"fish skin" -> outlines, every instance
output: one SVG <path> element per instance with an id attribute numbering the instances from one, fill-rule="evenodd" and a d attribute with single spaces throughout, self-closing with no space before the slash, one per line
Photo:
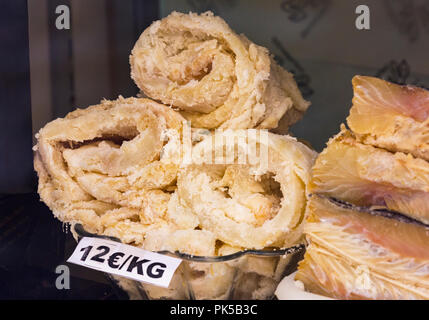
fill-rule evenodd
<path id="1" fill-rule="evenodd" d="M 313 222 L 320 223 L 329 223 L 343 228 L 343 231 L 349 234 L 360 235 L 373 243 L 383 247 L 394 253 L 407 257 L 429 262 L 429 226 L 408 222 L 398 220 L 393 217 L 387 217 L 363 211 L 356 211 L 353 207 L 347 208 L 338 206 L 327 198 L 322 198 L 318 196 L 313 196 L 310 201 L 309 206 Z M 307 232 L 311 235 L 311 227 L 304 227 Z"/>
<path id="2" fill-rule="evenodd" d="M 399 151 L 410 153 L 417 157 L 429 160 L 429 91 L 424 89 L 412 86 L 403 86 L 388 82 L 384 80 L 376 78 L 363 76 L 355 76 L 352 81 L 354 92 L 353 104 L 347 122 L 350 128 L 362 142 L 384 148 L 394 152 Z"/>
<path id="3" fill-rule="evenodd" d="M 340 299 L 429 299 L 429 228 L 415 223 L 400 222 L 395 219 L 389 218 L 338 206 L 327 198 L 312 195 L 307 209 L 309 217 L 305 229 L 306 236 L 309 243 L 304 259 L 299 264 L 298 272 L 295 279 L 303 282 L 306 289 L 312 292 Z"/>
<path id="4" fill-rule="evenodd" d="M 301 260 L 295 279 L 301 281 L 304 285 L 306 291 L 336 299 L 347 300 L 425 300 L 429 299 L 429 290 L 413 284 L 403 283 L 399 280 L 390 278 L 375 272 L 372 273 L 365 265 L 358 265 L 351 262 L 343 257 L 338 256 L 334 256 L 316 243 L 312 243 L 307 249 L 304 260 Z M 366 283 L 370 284 L 366 287 Z"/>

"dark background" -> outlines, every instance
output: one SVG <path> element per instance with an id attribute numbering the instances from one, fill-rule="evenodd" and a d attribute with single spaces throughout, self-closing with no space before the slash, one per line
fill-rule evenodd
<path id="1" fill-rule="evenodd" d="M 0 299 L 97 299 L 101 300 L 122 299 L 126 297 L 107 281 L 101 273 L 88 269 L 68 264 L 71 270 L 71 290 L 57 290 L 55 286 L 55 268 L 66 260 L 70 256 L 75 244 L 70 232 L 65 233 L 63 224 L 54 218 L 49 209 L 40 201 L 36 191 L 37 187 L 32 160 L 33 155 L 32 150 L 33 139 L 30 76 L 30 62 L 27 1 L 23 0 L 0 1 Z M 55 107 L 53 117 L 63 116 L 75 108 L 73 78 L 70 31 L 64 30 L 60 31 L 53 27 L 49 27 L 49 57 L 43 57 L 51 60 L 52 102 Z M 114 66 L 123 64 L 139 34 L 154 20 L 158 19 L 158 1 L 129 1 L 129 6 L 133 8 L 134 18 L 134 33 L 126 43 L 120 38 L 120 46 L 110 58 L 109 63 Z M 115 98 L 121 93 L 125 95 L 135 95 L 138 91 L 130 79 L 114 86 L 105 98 Z M 108 1 L 111 14 L 115 14 L 114 22 L 116 26 L 121 26 L 121 19 L 129 19 L 129 16 L 121 16 L 120 1 Z M 61 1 L 48 0 L 48 9 L 54 13 L 57 4 L 69 4 L 68 0 Z M 120 56 L 115 53 L 122 51 L 125 55 Z"/>
<path id="2" fill-rule="evenodd" d="M 39 57 L 37 61 L 49 61 L 51 67 L 46 71 L 50 73 L 50 95 L 47 99 L 53 107 L 51 116 L 41 126 L 54 118 L 63 117 L 78 106 L 82 107 L 96 103 L 103 98 L 114 99 L 119 95 L 130 96 L 137 94 L 137 89 L 129 76 L 128 55 L 141 32 L 153 21 L 159 18 L 159 2 L 152 0 L 105 0 L 104 12 L 99 14 L 107 18 L 109 30 L 107 32 L 110 51 L 102 53 L 96 46 L 92 46 L 90 41 L 97 37 L 90 25 L 81 27 L 93 38 L 84 39 L 83 53 L 73 49 L 72 30 L 58 30 L 55 26 L 55 8 L 61 4 L 70 5 L 71 0 L 47 0 L 48 52 L 47 56 Z M 32 127 L 32 114 L 37 117 L 41 111 L 38 105 L 31 106 L 29 27 L 27 0 L 0 1 L 0 109 L 0 194 L 11 194 L 36 191 L 36 180 L 33 172 L 32 155 L 33 134 L 40 129 Z M 101 54 L 107 55 L 110 83 L 105 91 L 100 93 L 96 100 L 89 94 L 81 94 L 85 101 L 76 101 L 75 75 L 76 71 L 73 67 L 73 62 L 76 57 L 92 57 L 83 68 L 91 68 Z M 91 86 L 96 87 L 97 83 L 85 83 L 89 91 L 93 90 Z M 33 8 L 38 5 L 38 0 L 29 0 Z M 125 23 L 130 26 L 132 30 L 122 30 Z M 94 15 L 89 20 L 98 18 Z M 35 46 L 37 50 L 37 40 Z"/>

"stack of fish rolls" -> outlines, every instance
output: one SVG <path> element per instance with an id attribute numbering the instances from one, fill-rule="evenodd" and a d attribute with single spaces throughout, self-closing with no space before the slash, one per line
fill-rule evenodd
<path id="1" fill-rule="evenodd" d="M 304 100 L 292 75 L 274 61 L 268 50 L 235 33 L 224 20 L 209 12 L 201 14 L 172 12 L 168 17 L 155 22 L 142 33 L 130 55 L 130 75 L 145 97 L 123 97 L 74 111 L 45 125 L 38 133 L 34 164 L 39 178 L 38 193 L 59 221 L 73 225 L 80 224 L 87 232 L 114 237 L 125 243 L 153 251 L 177 251 L 196 256 L 222 256 L 249 249 L 286 248 L 303 242 L 302 223 L 307 202 L 307 185 L 316 152 L 291 136 L 272 133 L 266 130 L 281 128 L 284 132 L 302 117 L 310 103 Z M 284 258 L 246 257 L 227 263 L 183 263 L 168 289 L 143 284 L 147 296 L 151 298 L 200 299 L 250 298 L 263 299 L 271 297 L 291 256 Z M 120 278 L 120 284 L 132 297 L 135 293 L 126 279 Z"/>

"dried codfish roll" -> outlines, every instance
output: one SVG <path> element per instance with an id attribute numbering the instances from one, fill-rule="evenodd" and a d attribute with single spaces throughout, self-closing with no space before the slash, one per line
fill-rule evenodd
<path id="1" fill-rule="evenodd" d="M 230 245 L 245 248 L 261 249 L 270 246 L 287 247 L 296 243 L 302 236 L 301 222 L 303 221 L 307 197 L 307 186 L 309 175 L 316 153 L 290 136 L 281 136 L 266 132 L 266 139 L 259 135 L 252 135 L 253 130 L 243 130 L 218 132 L 196 145 L 193 156 L 195 161 L 202 164 L 189 166 L 180 171 L 177 181 L 177 193 L 181 207 L 192 211 L 194 215 L 198 217 L 200 225 L 203 229 L 210 231 L 220 240 Z M 212 150 L 214 156 L 224 153 L 228 155 L 235 154 L 234 164 L 210 164 L 204 161 L 204 150 Z M 237 157 L 245 153 L 249 146 L 253 146 L 259 156 L 253 163 L 237 164 Z M 223 138 L 233 141 L 229 146 L 215 143 Z"/>
<path id="2" fill-rule="evenodd" d="M 378 211 L 364 210 L 356 207 L 339 205 L 326 198 L 311 196 L 308 207 L 309 218 L 305 226 L 305 231 L 309 244 L 303 261 L 300 262 L 296 279 L 302 281 L 308 291 L 340 299 L 429 299 L 429 226 L 424 225 L 400 216 L 388 215 Z"/>
<path id="3" fill-rule="evenodd" d="M 174 12 L 167 17 L 154 23 L 143 32 L 132 51 L 130 58 L 131 75 L 137 85 L 148 97 L 178 108 L 186 119 L 190 120 L 194 128 L 243 128 L 276 128 L 281 117 L 283 130 L 300 119 L 310 104 L 303 98 L 292 75 L 274 62 L 267 49 L 256 45 L 242 35 L 238 35 L 232 31 L 225 21 L 209 12 L 200 15 L 192 13 L 188 14 Z"/>
<path id="4" fill-rule="evenodd" d="M 353 104 L 347 121 L 350 128 L 365 144 L 369 144 L 381 147 L 395 152 L 400 151 L 413 154 L 414 156 L 429 160 L 429 91 L 421 88 L 410 86 L 402 86 L 372 77 L 356 76 L 353 80 L 354 95 Z"/>
<path id="5" fill-rule="evenodd" d="M 316 153 L 292 137 L 276 135 L 260 129 L 231 130 L 211 132 L 207 130 L 205 135 L 195 134 L 181 115 L 170 108 L 147 99 L 121 98 L 115 101 L 104 101 L 99 105 L 72 112 L 64 118 L 53 121 L 40 130 L 35 151 L 35 167 L 39 176 L 39 191 L 41 198 L 61 221 L 74 224 L 79 223 L 89 232 L 116 237 L 123 242 L 154 251 L 165 250 L 192 255 L 213 257 L 248 249 L 264 249 L 268 247 L 289 247 L 303 240 L 302 226 L 307 198 L 307 184 Z M 138 297 L 142 290 L 151 298 L 174 298 L 221 299 L 230 297 L 233 291 L 242 298 L 267 298 L 272 295 L 289 259 L 246 256 L 232 261 L 209 263 L 191 261 L 182 264 L 168 289 L 148 285 L 134 286 L 128 281 L 116 279 L 134 297 Z M 185 143 L 190 149 L 190 163 L 186 161 Z M 245 295 L 245 287 L 253 290 Z M 255 283 L 248 283 L 249 278 L 255 279 Z"/>
<path id="6" fill-rule="evenodd" d="M 328 196 L 360 206 L 382 208 L 398 212 L 425 223 L 429 225 L 429 163 L 422 159 L 418 159 L 409 154 L 405 154 L 400 152 L 394 153 L 358 142 L 350 131 L 343 129 L 341 133 L 329 141 L 327 148 L 319 155 L 312 170 L 312 179 L 309 186 L 310 192 Z"/>
<path id="7" fill-rule="evenodd" d="M 39 177 L 39 185 L 38 190 L 42 200 L 48 205 L 58 219 L 64 222 L 81 223 L 87 231 L 115 236 L 127 243 L 141 244 L 145 232 L 164 223 L 162 218 L 166 211 L 170 197 L 169 187 L 175 182 L 179 165 L 171 162 L 167 163 L 160 160 L 161 151 L 175 141 L 164 141 L 163 134 L 167 129 L 180 131 L 184 120 L 180 115 L 169 108 L 147 99 L 120 98 L 115 101 L 104 101 L 98 105 L 72 112 L 65 117 L 49 122 L 37 135 L 38 142 L 36 146 L 35 167 Z"/>

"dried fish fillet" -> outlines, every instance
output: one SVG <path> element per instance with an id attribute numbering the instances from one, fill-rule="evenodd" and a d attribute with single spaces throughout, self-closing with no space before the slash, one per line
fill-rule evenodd
<path id="1" fill-rule="evenodd" d="M 394 152 L 398 151 L 405 152 L 424 159 L 429 160 L 429 91 L 424 89 L 411 86 L 402 86 L 372 77 L 358 76 L 353 78 L 354 95 L 353 104 L 347 122 L 352 131 L 366 144 L 370 144 L 384 148 Z"/>
<path id="2" fill-rule="evenodd" d="M 355 76 L 353 80 L 354 93 L 353 104 L 347 122 L 352 131 L 348 131 L 343 124 L 340 133 L 331 139 L 323 152 L 319 155 L 313 168 L 309 190 L 313 195 L 308 203 L 307 210 L 308 219 L 304 229 L 309 245 L 295 279 L 303 282 L 306 290 L 339 299 L 429 299 L 429 161 L 429 91 L 409 86 L 401 86 L 371 77 Z"/>
<path id="3" fill-rule="evenodd" d="M 267 49 L 256 45 L 242 35 L 238 35 L 232 31 L 225 21 L 209 12 L 200 15 L 192 13 L 188 14 L 174 12 L 165 18 L 155 22 L 145 30 L 137 41 L 130 57 L 131 75 L 139 88 L 149 97 L 178 108 L 183 116 L 191 122 L 193 127 L 213 129 L 218 127 L 226 129 L 266 128 L 277 128 L 280 118 L 283 131 L 300 119 L 310 103 L 304 100 L 291 74 L 282 68 L 271 58 Z"/>
<path id="4" fill-rule="evenodd" d="M 379 215 L 375 212 L 360 210 L 338 206 L 329 199 L 313 196 L 310 200 L 308 205 L 309 217 L 305 230 L 309 243 L 304 260 L 300 262 L 296 279 L 303 282 L 307 290 L 339 299 L 429 299 L 429 228 L 419 223 L 411 222 L 405 222 Z"/>
<path id="5" fill-rule="evenodd" d="M 382 149 L 359 143 L 351 132 L 343 129 L 341 133 L 329 141 L 327 148 L 319 155 L 312 170 L 312 179 L 309 186 L 310 192 L 324 195 L 348 202 L 359 206 L 383 208 L 401 213 L 419 221 L 429 224 L 429 163 L 422 159 L 418 159 L 400 152 L 392 153 Z"/>

